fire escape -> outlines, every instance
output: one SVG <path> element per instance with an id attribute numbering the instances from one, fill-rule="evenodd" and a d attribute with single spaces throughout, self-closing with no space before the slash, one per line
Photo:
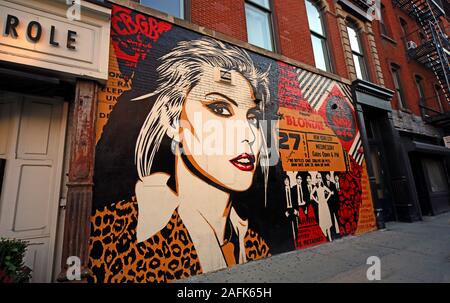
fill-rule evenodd
<path id="1" fill-rule="evenodd" d="M 449 64 L 450 56 L 450 43 L 449 38 L 439 25 L 439 18 L 446 15 L 444 11 L 434 0 L 393 0 L 394 5 L 403 10 L 419 24 L 421 31 L 424 35 L 422 43 L 418 46 L 408 43 L 408 56 L 412 59 L 424 65 L 432 70 L 439 84 L 441 97 L 448 105 L 450 102 L 450 68 Z M 449 126 L 450 122 L 450 112 L 441 112 L 430 108 L 425 105 L 422 99 L 420 106 L 422 110 L 425 121 L 436 126 Z"/>

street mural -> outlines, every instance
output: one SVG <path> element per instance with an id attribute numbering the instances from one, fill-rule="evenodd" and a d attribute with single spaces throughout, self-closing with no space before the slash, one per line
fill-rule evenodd
<path id="1" fill-rule="evenodd" d="M 90 256 L 91 282 L 166 282 L 239 264 L 287 251 L 317 245 L 343 236 L 363 233 L 376 228 L 361 143 L 350 92 L 347 85 L 314 73 L 274 60 L 123 7 L 113 5 L 109 78 L 106 86 L 100 91 L 96 132 L 97 142 L 95 159 L 93 211 L 91 221 Z"/>

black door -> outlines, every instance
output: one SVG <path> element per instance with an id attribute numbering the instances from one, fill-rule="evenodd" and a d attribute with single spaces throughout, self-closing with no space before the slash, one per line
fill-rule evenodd
<path id="1" fill-rule="evenodd" d="M 432 211 L 429 197 L 428 192 L 426 179 L 422 164 L 420 155 L 416 153 L 410 153 L 410 163 L 412 170 L 416 189 L 421 210 L 422 216 L 432 215 Z"/>
<path id="2" fill-rule="evenodd" d="M 370 111 L 364 112 L 365 123 L 369 146 L 369 159 L 366 161 L 370 161 L 372 165 L 374 177 L 376 182 L 375 195 L 383 209 L 383 217 L 385 221 L 391 221 L 396 220 L 396 217 L 392 200 L 391 190 L 389 181 L 390 179 L 385 153 L 385 146 L 383 145 L 382 134 L 380 124 L 381 119 L 385 119 L 385 112 L 372 110 L 374 111 Z"/>

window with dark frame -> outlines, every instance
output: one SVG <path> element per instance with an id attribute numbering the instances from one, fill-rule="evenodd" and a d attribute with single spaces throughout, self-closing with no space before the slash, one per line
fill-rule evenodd
<path id="1" fill-rule="evenodd" d="M 408 29 L 407 23 L 403 18 L 399 18 L 400 25 L 402 30 L 403 36 L 402 38 L 405 40 L 407 35 L 409 34 L 407 33 Z"/>
<path id="2" fill-rule="evenodd" d="M 401 84 L 400 73 L 400 68 L 396 65 L 392 64 L 391 67 L 392 74 L 393 78 L 394 86 L 396 93 L 400 109 L 407 109 L 406 104 L 404 101 L 404 97 Z"/>
<path id="3" fill-rule="evenodd" d="M 415 76 L 416 85 L 418 90 L 419 96 L 419 97 L 421 100 L 422 104 L 424 104 L 425 100 L 425 95 L 423 85 L 423 81 L 421 77 L 419 76 Z"/>
<path id="4" fill-rule="evenodd" d="M 270 5 L 270 0 L 245 0 L 245 8 L 247 31 L 247 38 L 249 43 L 262 48 L 266 49 L 270 51 L 274 51 L 274 42 L 272 24 L 272 13 Z"/>
<path id="5" fill-rule="evenodd" d="M 308 22 L 311 35 L 312 44 L 315 63 L 316 67 L 325 71 L 331 72 L 332 71 L 326 34 L 323 22 L 323 15 L 320 9 L 310 0 L 306 0 L 305 3 L 306 5 Z"/>
<path id="6" fill-rule="evenodd" d="M 154 9 L 170 15 L 181 19 L 185 19 L 185 0 L 139 0 L 140 4 L 147 6 Z"/>
<path id="7" fill-rule="evenodd" d="M 441 98 L 441 86 L 439 84 L 435 84 L 434 87 L 435 98 L 438 105 L 441 113 L 445 112 L 444 111 Z"/>
<path id="8" fill-rule="evenodd" d="M 353 60 L 356 73 L 358 79 L 369 80 L 367 69 L 360 37 L 359 32 L 356 25 L 351 22 L 347 22 L 347 30 L 350 42 L 352 53 Z"/>
<path id="9" fill-rule="evenodd" d="M 431 158 L 430 157 L 422 159 L 424 168 L 429 182 L 428 182 L 431 192 L 435 193 L 438 192 L 448 192 L 449 190 L 447 181 L 448 177 L 445 171 L 445 166 L 441 159 L 437 158 Z"/>
<path id="10" fill-rule="evenodd" d="M 386 23 L 386 13 L 384 5 L 381 5 L 380 10 L 380 18 L 379 23 L 380 21 L 380 28 L 381 34 L 385 36 L 389 36 L 390 32 L 389 34 L 388 29 Z"/>
<path id="11" fill-rule="evenodd" d="M 401 38 L 405 46 L 405 48 L 407 48 L 407 44 L 408 28 L 407 22 L 402 18 L 399 18 L 400 26 L 402 31 L 402 35 Z"/>

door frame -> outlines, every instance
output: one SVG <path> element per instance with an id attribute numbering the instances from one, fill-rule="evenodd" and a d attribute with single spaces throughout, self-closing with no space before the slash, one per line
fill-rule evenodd
<path id="1" fill-rule="evenodd" d="M 56 238 L 58 226 L 58 219 L 61 191 L 61 187 L 63 179 L 63 173 L 64 159 L 66 156 L 65 146 L 67 134 L 69 106 L 69 102 L 60 97 L 42 97 L 38 95 L 34 95 L 4 91 L 0 91 L 0 98 L 4 97 L 6 98 L 10 97 L 15 100 L 18 104 L 16 104 L 20 113 L 19 117 L 13 117 L 12 126 L 14 130 L 13 136 L 10 137 L 7 144 L 15 147 L 15 151 L 10 149 L 6 152 L 9 157 L 16 157 L 17 143 L 19 134 L 20 122 L 20 117 L 22 113 L 24 104 L 27 98 L 31 98 L 39 100 L 46 100 L 50 99 L 62 102 L 62 107 L 61 120 L 59 124 L 59 130 L 58 147 L 55 162 L 54 186 L 52 196 L 53 203 L 50 207 L 49 230 L 49 238 L 47 262 L 48 266 L 47 271 L 48 280 L 44 282 L 51 282 L 53 279 L 54 259 L 56 243 Z M 30 240 L 44 238 L 42 237 L 21 237 L 22 240 Z M 5 174 L 8 169 L 8 163 L 5 164 Z M 2 195 L 0 198 L 0 202 L 3 202 L 2 199 L 4 192 L 2 189 Z M 6 183 L 4 182 L 1 186 L 2 186 Z M 11 236 L 7 234 L 6 237 Z"/>
<path id="2" fill-rule="evenodd" d="M 386 204 L 382 204 L 384 212 L 383 219 L 385 222 L 390 221 L 397 221 L 398 219 L 396 208 L 394 204 L 393 191 L 391 184 L 391 176 L 387 159 L 385 143 L 384 144 L 383 137 L 382 120 L 387 118 L 387 112 L 382 110 L 371 108 L 365 108 L 364 114 L 364 118 L 366 125 L 366 129 L 370 128 L 373 135 L 372 138 L 367 137 L 367 143 L 370 151 L 374 146 L 376 148 L 380 162 L 380 168 L 384 171 L 382 176 L 385 188 L 384 193 L 385 198 L 384 199 Z M 386 207 L 389 206 L 391 214 L 390 218 L 386 218 Z M 378 197 L 378 188 L 373 188 L 376 197 L 381 203 L 381 201 Z M 369 150 L 367 154 L 368 158 L 366 161 L 371 161 L 370 152 Z M 374 169 L 373 164 L 371 169 Z"/>
<path id="3" fill-rule="evenodd" d="M 420 154 L 416 152 L 409 152 L 408 154 L 411 168 L 412 176 L 414 180 L 418 201 L 418 205 L 422 216 L 426 216 L 433 215 L 433 210 L 430 199 L 427 177 L 425 174 L 425 170 L 424 166 L 422 162 L 422 158 Z M 428 210 L 430 212 L 424 212 L 424 210 Z"/>

